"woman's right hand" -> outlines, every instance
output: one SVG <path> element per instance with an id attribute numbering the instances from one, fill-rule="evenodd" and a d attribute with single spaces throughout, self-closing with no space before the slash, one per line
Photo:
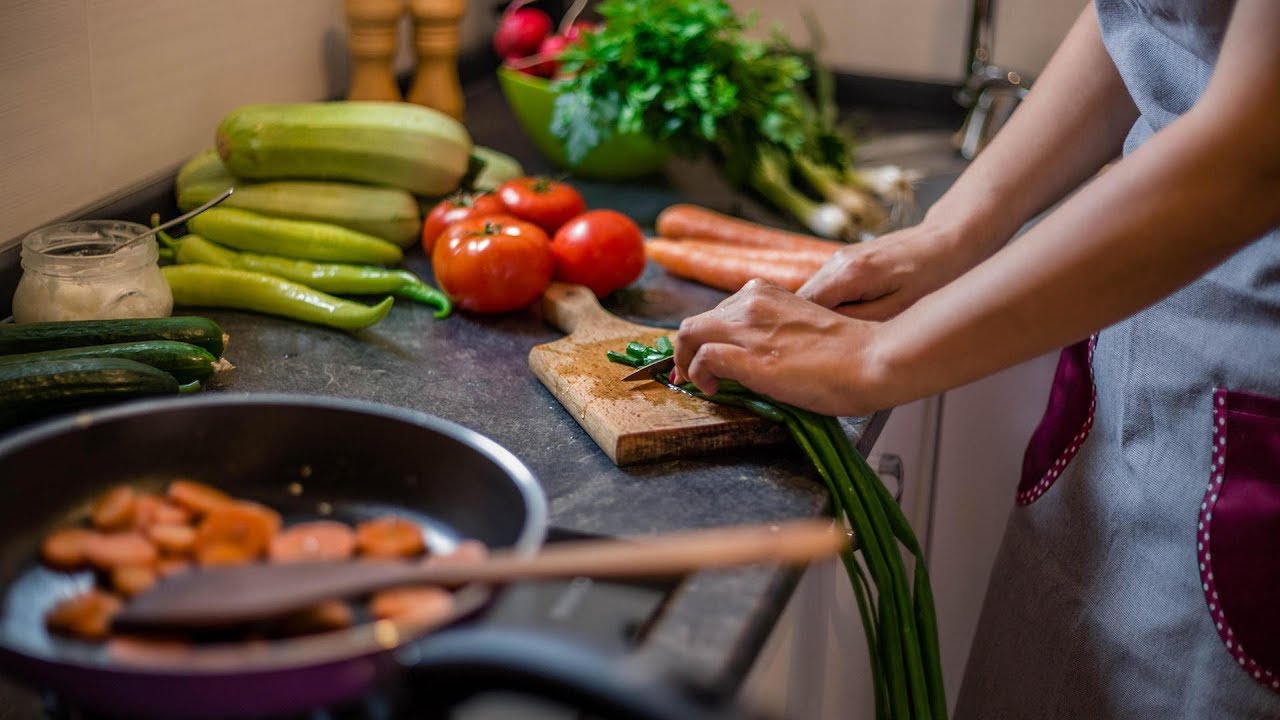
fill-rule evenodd
<path id="1" fill-rule="evenodd" d="M 840 249 L 796 292 L 799 297 L 857 319 L 881 321 L 893 317 L 923 297 L 964 273 L 978 260 L 953 234 L 931 224 L 927 222 Z"/>

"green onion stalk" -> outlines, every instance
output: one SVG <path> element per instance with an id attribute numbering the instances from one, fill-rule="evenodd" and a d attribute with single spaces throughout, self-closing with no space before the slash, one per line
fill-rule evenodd
<path id="1" fill-rule="evenodd" d="M 793 159 L 793 164 L 798 174 L 826 200 L 844 210 L 859 233 L 873 233 L 882 230 L 890 217 L 877 198 L 863 185 L 846 182 L 834 168 L 819 164 L 801 155 L 796 155 Z"/>
<path id="2" fill-rule="evenodd" d="M 677 389 L 713 402 L 745 408 L 763 418 L 784 425 L 815 468 L 831 494 L 834 513 L 852 530 L 860 549 L 843 552 L 841 559 L 849 577 L 866 638 L 874 690 L 875 710 L 877 720 L 946 720 L 946 704 L 941 669 L 935 606 L 923 550 L 899 505 L 854 447 L 836 419 L 770 400 L 731 380 L 722 380 L 717 394 L 708 396 L 689 383 Z M 624 353 L 610 352 L 610 358 L 634 366 L 654 356 L 670 356 L 670 340 L 664 337 L 651 348 L 634 341 Z M 908 558 L 915 566 L 908 574 Z M 669 378 L 660 375 L 658 379 L 669 384 Z"/>
<path id="3" fill-rule="evenodd" d="M 794 186 L 790 179 L 790 169 L 786 154 L 776 149 L 762 146 L 748 179 L 749 185 L 776 206 L 789 214 L 812 232 L 822 237 L 850 242 L 859 239 L 858 227 L 845 209 L 831 202 L 816 202 Z"/>

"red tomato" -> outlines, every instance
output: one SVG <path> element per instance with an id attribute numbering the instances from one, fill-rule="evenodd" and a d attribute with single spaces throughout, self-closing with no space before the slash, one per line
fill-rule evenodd
<path id="1" fill-rule="evenodd" d="M 450 225 L 437 242 L 432 254 L 433 270 L 438 285 L 460 308 L 477 313 L 503 313 L 523 308 L 541 296 L 549 284 L 553 273 L 554 263 L 547 235 L 537 226 L 509 216 L 492 216 L 484 218 L 470 218 Z"/>
<path id="2" fill-rule="evenodd" d="M 643 272 L 645 265 L 643 234 L 635 222 L 624 214 L 611 210 L 593 210 L 575 217 L 557 231 L 552 242 L 556 279 L 587 286 L 600 298 L 637 280 Z"/>
<path id="3" fill-rule="evenodd" d="M 549 235 L 554 233 L 566 222 L 584 211 L 586 206 L 582 196 L 569 184 L 548 178 L 536 177 L 522 177 L 503 183 L 497 190 L 497 195 L 512 215 L 542 227 Z"/>
<path id="4" fill-rule="evenodd" d="M 475 195 L 463 193 L 446 198 L 435 205 L 424 220 L 421 241 L 425 253 L 430 256 L 437 240 L 445 229 L 455 222 L 474 217 L 481 217 L 505 213 L 505 207 L 502 202 L 496 195 L 488 193 Z"/>

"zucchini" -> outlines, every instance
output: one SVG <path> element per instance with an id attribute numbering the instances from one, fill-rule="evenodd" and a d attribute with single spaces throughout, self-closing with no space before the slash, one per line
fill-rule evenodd
<path id="1" fill-rule="evenodd" d="M 233 176 L 255 180 L 282 179 L 341 180 L 396 187 L 420 196 L 444 195 L 456 189 L 467 168 L 473 141 L 461 123 L 443 113 L 420 105 L 398 102 L 342 101 L 330 102 L 243 105 L 224 117 L 217 128 L 216 143 L 219 155 Z"/>
<path id="2" fill-rule="evenodd" d="M 475 191 L 492 191 L 504 182 L 524 176 L 525 172 L 520 163 L 513 157 L 487 147 L 477 145 L 472 147 L 472 154 L 485 163 L 471 183 L 471 189 Z"/>
<path id="3" fill-rule="evenodd" d="M 0 365 L 0 426 L 10 426 L 60 412 L 78 409 L 113 401 L 146 396 L 179 393 L 179 382 L 169 373 L 135 361 L 115 358 L 43 360 Z"/>
<path id="4" fill-rule="evenodd" d="M 376 237 L 328 223 L 277 218 L 235 208 L 213 207 L 186 221 L 189 231 L 221 245 L 253 252 L 316 261 L 380 265 L 398 263 L 404 255 L 398 246 Z"/>
<path id="5" fill-rule="evenodd" d="M 54 360 L 108 358 L 127 359 L 157 368 L 171 374 L 178 382 L 183 383 L 208 379 L 214 373 L 217 359 L 205 349 L 189 343 L 169 340 L 146 340 L 133 342 L 95 345 L 21 354 L 0 356 L 0 367 L 39 360 Z"/>
<path id="6" fill-rule="evenodd" d="M 379 187 L 346 182 L 301 180 L 254 182 L 238 179 L 228 172 L 214 149 L 210 148 L 193 157 L 179 172 L 175 183 L 178 207 L 183 211 L 188 211 L 212 199 L 234 184 L 236 192 L 225 200 L 220 206 L 244 209 L 273 217 L 330 223 L 389 241 L 402 248 L 410 246 L 419 239 L 421 217 L 415 197 L 405 190 L 389 187 Z"/>
<path id="7" fill-rule="evenodd" d="M 212 320 L 198 316 L 175 316 L 160 318 L 67 321 L 15 324 L 0 324 L 0 356 L 96 345 L 151 340 L 170 340 L 189 343 L 205 349 L 216 358 L 221 357 L 224 349 L 224 335 L 220 327 Z"/>

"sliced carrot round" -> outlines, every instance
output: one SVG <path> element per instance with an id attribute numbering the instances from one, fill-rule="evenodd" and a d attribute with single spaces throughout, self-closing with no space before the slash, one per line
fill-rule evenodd
<path id="1" fill-rule="evenodd" d="M 148 590 L 157 582 L 158 576 L 154 567 L 147 565 L 127 565 L 114 568 L 111 572 L 111 586 L 125 597 L 132 597 Z"/>
<path id="2" fill-rule="evenodd" d="M 156 547 L 140 534 L 133 532 L 99 534 L 90 540 L 86 547 L 86 557 L 91 564 L 101 570 L 108 571 L 124 566 L 149 566 L 155 563 L 158 555 Z"/>
<path id="3" fill-rule="evenodd" d="M 41 546 L 41 557 L 45 563 L 56 569 L 69 571 L 79 569 L 88 563 L 87 548 L 100 534 L 90 529 L 73 527 L 57 530 L 46 536 Z"/>
<path id="4" fill-rule="evenodd" d="M 197 515 L 205 515 L 217 508 L 231 504 L 236 501 L 229 495 L 208 485 L 187 479 L 176 479 L 169 483 L 166 496 L 169 501 Z"/>
<path id="5" fill-rule="evenodd" d="M 454 611 L 454 598 L 450 592 L 442 588 L 434 586 L 413 586 L 385 590 L 374 594 L 370 603 L 370 612 L 376 618 L 418 625 L 433 625 L 449 620 Z"/>
<path id="6" fill-rule="evenodd" d="M 406 519 L 394 516 L 386 516 L 365 521 L 359 524 L 356 529 L 357 546 L 363 555 L 379 558 L 396 558 L 416 556 L 424 552 L 425 548 L 422 529 L 415 523 Z"/>
<path id="7" fill-rule="evenodd" d="M 210 511 L 198 525 L 195 543 L 195 552 L 198 562 L 203 565 L 218 565 L 254 561 L 265 553 L 281 523 L 279 514 L 259 504 L 239 501 L 217 507 Z"/>
<path id="8" fill-rule="evenodd" d="M 144 531 L 154 525 L 182 525 L 189 524 L 194 520 L 191 512 L 156 495 L 144 493 L 139 495 L 137 499 L 134 523 L 136 528 Z"/>
<path id="9" fill-rule="evenodd" d="M 122 530 L 128 528 L 133 524 L 138 494 L 133 487 L 126 485 L 121 485 L 112 488 L 98 498 L 95 502 L 91 511 L 91 523 L 95 528 L 105 531 Z"/>
<path id="10" fill-rule="evenodd" d="M 271 560 L 277 562 L 290 562 L 347 559 L 353 555 L 356 543 L 355 534 L 351 527 L 341 522 L 330 520 L 319 520 L 296 524 L 285 529 L 274 537 L 271 542 L 268 555 Z"/>
<path id="11" fill-rule="evenodd" d="M 146 535 L 157 547 L 162 554 L 173 556 L 186 556 L 194 549 L 196 538 L 196 529 L 188 525 L 180 525 L 160 524 L 151 526 L 146 530 Z"/>
<path id="12" fill-rule="evenodd" d="M 109 632 L 112 618 L 119 610 L 122 604 L 119 598 L 96 588 L 91 589 L 57 603 L 45 616 L 46 626 L 52 632 L 76 637 L 88 640 L 100 640 L 105 638 Z"/>

